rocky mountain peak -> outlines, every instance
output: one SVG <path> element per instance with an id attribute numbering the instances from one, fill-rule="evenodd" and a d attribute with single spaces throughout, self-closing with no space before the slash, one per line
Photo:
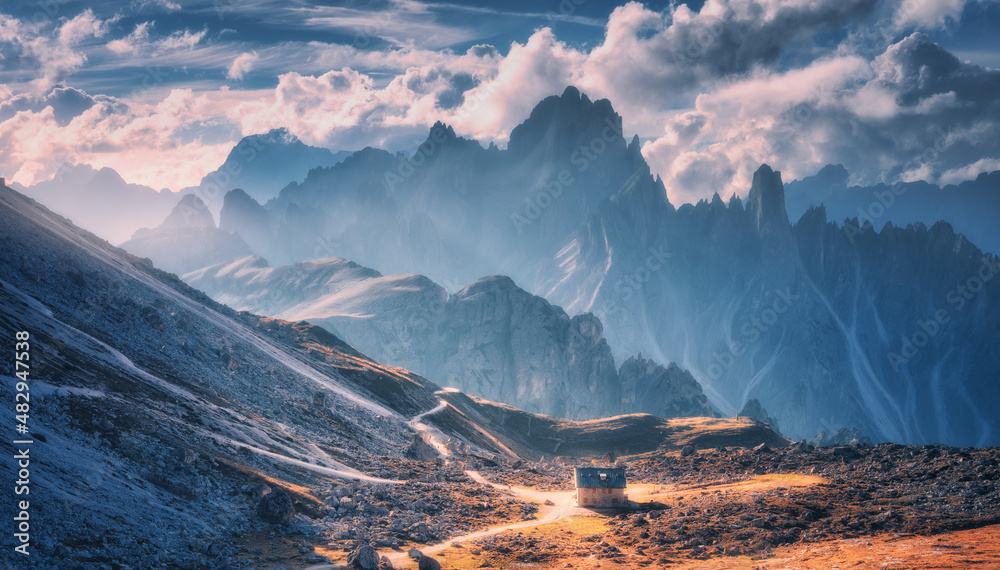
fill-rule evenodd
<path id="1" fill-rule="evenodd" d="M 605 128 L 612 136 L 622 139 L 622 117 L 616 113 L 609 100 L 605 99 L 594 101 L 574 87 L 569 85 L 561 95 L 547 97 L 537 104 L 527 119 L 512 130 L 508 148 L 516 153 L 521 152 L 528 152 L 541 142 L 553 137 L 572 146 L 576 146 L 587 141 L 582 139 L 588 134 L 598 137 Z"/>
<path id="2" fill-rule="evenodd" d="M 183 196 L 171 212 L 159 227 L 161 229 L 172 229 L 190 227 L 204 227 L 215 228 L 215 220 L 205 204 L 199 197 L 193 194 L 188 194 Z"/>
<path id="3" fill-rule="evenodd" d="M 788 227 L 788 220 L 785 208 L 785 196 L 780 171 L 774 171 L 768 164 L 762 164 L 754 174 L 752 183 L 747 202 L 747 207 L 754 217 L 757 230 L 771 231 Z"/>
<path id="4" fill-rule="evenodd" d="M 571 320 L 571 327 L 583 337 L 590 340 L 594 343 L 599 342 L 603 336 L 603 326 L 599 318 L 591 313 L 587 312 L 574 316 Z"/>
<path id="5" fill-rule="evenodd" d="M 846 187 L 849 179 L 849 171 L 841 164 L 828 164 L 821 169 L 815 176 L 810 178 L 814 183 L 829 187 Z"/>
<path id="6" fill-rule="evenodd" d="M 117 186 L 127 184 L 116 170 L 108 167 L 104 167 L 94 173 L 94 177 L 91 181 L 91 185 L 106 185 Z"/>
<path id="7" fill-rule="evenodd" d="M 467 285 L 454 295 L 458 298 L 465 298 L 484 293 L 494 293 L 511 290 L 519 289 L 511 278 L 503 275 L 492 275 L 477 280 Z"/>

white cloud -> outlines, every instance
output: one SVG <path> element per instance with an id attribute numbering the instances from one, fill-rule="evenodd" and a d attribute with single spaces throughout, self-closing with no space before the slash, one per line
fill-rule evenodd
<path id="1" fill-rule="evenodd" d="M 178 31 L 163 37 L 153 39 L 150 34 L 154 26 L 151 22 L 142 22 L 126 37 L 110 41 L 106 46 L 109 50 L 119 55 L 134 58 L 155 56 L 180 50 L 193 50 L 207 34 L 207 30 L 193 32 L 189 30 Z"/>
<path id="2" fill-rule="evenodd" d="M 64 81 L 71 74 L 84 65 L 87 58 L 78 47 L 80 43 L 90 38 L 99 38 L 107 33 L 109 23 L 114 20 L 102 20 L 96 17 L 91 9 L 87 9 L 71 19 L 61 21 L 50 34 L 42 33 L 39 26 L 26 24 L 10 16 L 0 15 L 0 40 L 19 46 L 23 55 L 22 66 L 29 65 L 37 69 L 38 77 L 29 83 L 29 89 L 36 94 L 48 92 L 53 86 Z"/>
<path id="3" fill-rule="evenodd" d="M 136 26 L 134 30 L 126 37 L 108 42 L 106 47 L 113 52 L 124 55 L 133 53 L 139 50 L 149 42 L 149 34 L 150 22 L 142 22 Z"/>
<path id="4" fill-rule="evenodd" d="M 107 32 L 109 21 L 103 21 L 96 17 L 90 9 L 88 9 L 61 25 L 58 30 L 58 39 L 60 44 L 72 46 L 89 37 L 101 37 Z"/>
<path id="5" fill-rule="evenodd" d="M 198 139 L 180 143 L 179 132 L 218 112 L 207 95 L 194 95 L 190 90 L 175 90 L 156 105 L 129 105 L 122 101 L 102 99 L 63 126 L 56 120 L 51 106 L 38 111 L 22 111 L 0 124 L 0 148 L 8 149 L 0 155 L 0 170 L 10 173 L 10 178 L 26 185 L 51 178 L 66 164 L 87 163 L 96 166 L 110 166 L 120 172 L 125 179 L 157 188 L 166 186 L 176 189 L 197 183 L 203 175 L 220 165 L 231 148 L 231 143 L 207 144 Z"/>
<path id="6" fill-rule="evenodd" d="M 207 33 L 207 29 L 195 32 L 187 30 L 176 32 L 157 42 L 156 49 L 162 51 L 185 49 L 192 49 L 204 38 Z"/>
<path id="7" fill-rule="evenodd" d="M 894 16 L 894 21 L 897 27 L 903 29 L 912 27 L 933 28 L 945 26 L 949 19 L 957 20 L 966 4 L 966 0 L 902 0 Z"/>
<path id="8" fill-rule="evenodd" d="M 360 48 L 368 48 L 380 39 L 394 46 L 408 46 L 419 45 L 428 48 L 440 48 L 474 40 L 478 34 L 469 28 L 440 23 L 424 3 L 407 0 L 391 0 L 381 11 L 343 6 L 313 6 L 297 9 L 298 14 L 304 17 L 303 23 L 306 27 L 347 31 L 353 35 L 353 45 Z"/>
<path id="9" fill-rule="evenodd" d="M 975 179 L 980 173 L 1000 170 L 1000 157 L 985 157 L 970 164 L 943 172 L 940 177 L 941 184 L 958 184 L 964 181 Z"/>
<path id="10" fill-rule="evenodd" d="M 252 70 L 259 58 L 256 52 L 242 53 L 234 59 L 227 72 L 227 78 L 235 80 L 242 80 L 246 74 Z"/>

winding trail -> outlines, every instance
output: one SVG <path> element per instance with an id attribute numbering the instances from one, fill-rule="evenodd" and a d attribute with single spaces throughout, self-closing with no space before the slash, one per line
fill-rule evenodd
<path id="1" fill-rule="evenodd" d="M 465 471 L 466 475 L 475 481 L 485 486 L 490 486 L 510 494 L 515 497 L 540 504 L 539 517 L 531 520 L 501 525 L 451 538 L 439 543 L 419 549 L 424 555 L 431 556 L 449 548 L 453 542 L 464 542 L 514 530 L 550 524 L 569 516 L 577 515 L 592 514 L 589 510 L 577 507 L 573 498 L 573 493 L 568 491 L 558 492 L 548 492 L 519 487 L 510 487 L 489 481 L 477 471 Z M 380 556 L 387 556 L 395 567 L 400 567 L 406 561 L 416 564 L 404 551 L 389 550 L 379 552 Z M 553 503 L 547 506 L 546 501 Z"/>
<path id="2" fill-rule="evenodd" d="M 540 504 L 539 515 L 536 519 L 501 525 L 455 537 L 420 549 L 423 554 L 430 556 L 438 553 L 450 547 L 452 543 L 473 540 L 514 530 L 550 524 L 569 516 L 576 515 L 593 514 L 589 510 L 576 507 L 571 491 L 549 492 L 520 487 L 511 487 L 492 482 L 476 471 L 469 470 L 464 473 L 478 484 L 495 488 L 518 498 Z M 421 422 L 425 417 L 439 412 L 447 408 L 448 404 L 444 399 L 437 406 L 413 417 L 407 422 L 409 426 L 425 435 L 433 447 L 447 460 L 450 454 L 442 440 L 442 435 L 439 430 Z M 410 558 L 405 550 L 383 550 L 378 553 L 390 559 L 394 566 L 400 568 L 417 564 Z M 307 570 L 329 570 L 340 566 L 336 564 L 321 564 L 308 567 Z M 384 481 L 393 483 L 406 484 L 402 481 Z M 307 464 L 302 467 L 316 468 Z M 365 477 L 371 481 L 375 478 Z"/>

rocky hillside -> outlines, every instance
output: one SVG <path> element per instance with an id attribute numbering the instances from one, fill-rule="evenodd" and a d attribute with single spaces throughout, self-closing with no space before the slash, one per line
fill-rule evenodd
<path id="1" fill-rule="evenodd" d="M 8 188 L 0 188 L 0 334 L 13 345 L 16 333 L 27 331 L 30 368 L 25 393 L 30 394 L 30 411 L 24 415 L 30 438 L 32 528 L 47 529 L 33 534 L 34 568 L 119 564 L 145 568 L 202 566 L 223 567 L 231 563 L 237 542 L 274 522 L 289 523 L 299 533 L 333 536 L 356 528 L 346 499 L 328 516 L 324 497 L 365 497 L 359 487 L 344 487 L 351 480 L 385 486 L 407 475 L 406 450 L 421 433 L 442 444 L 457 436 L 410 421 L 414 415 L 437 407 L 436 385 L 407 371 L 376 364 L 318 326 L 254 317 L 216 303 L 174 277 L 80 229 Z M 436 473 L 424 474 L 428 493 L 442 498 L 440 517 L 430 528 L 442 537 L 486 522 L 446 514 L 461 509 L 461 482 L 445 487 Z M 482 437 L 469 447 L 488 456 L 510 453 Z M 4 377 L 3 396 L 13 403 L 16 378 Z M 460 420 L 451 424 L 469 433 L 490 429 Z M 12 404 L 0 412 L 7 425 L 19 423 Z M 13 486 L 4 486 L 0 496 L 13 504 Z M 483 491 L 466 479 L 467 487 L 481 497 Z M 13 455 L 8 453 L 3 462 L 13 472 Z M 422 515 L 409 516 L 411 525 L 424 520 Z"/>

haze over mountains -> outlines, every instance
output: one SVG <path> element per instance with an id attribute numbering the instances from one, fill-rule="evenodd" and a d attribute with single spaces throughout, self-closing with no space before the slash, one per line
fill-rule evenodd
<path id="1" fill-rule="evenodd" d="M 295 321 L 306 320 L 330 330 L 376 360 L 409 369 L 462 391 L 529 411 L 573 419 L 593 419 L 627 413 L 649 413 L 663 418 L 715 415 L 700 386 L 686 371 L 632 357 L 619 368 L 603 335 L 603 325 L 597 317 L 587 313 L 570 317 L 560 308 L 517 287 L 509 277 L 493 276 L 479 279 L 451 295 L 426 277 L 415 275 L 388 276 L 339 258 L 326 258 L 273 269 L 255 255 L 197 270 L 182 277 L 185 281 L 231 307 Z"/>
<path id="2" fill-rule="evenodd" d="M 453 289 L 484 274 L 504 273 L 525 289 L 573 313 L 591 312 L 598 316 L 617 361 L 641 351 L 661 363 L 678 363 L 700 381 L 715 408 L 733 415 L 751 398 L 757 398 L 793 438 L 854 426 L 876 439 L 912 442 L 942 441 L 981 445 L 995 440 L 995 396 L 988 371 L 997 363 L 984 347 L 997 337 L 997 282 L 985 278 L 972 296 L 966 282 L 992 275 L 994 261 L 946 224 L 875 228 L 866 223 L 832 224 L 822 208 L 809 210 L 796 224 L 789 223 L 780 174 L 765 166 L 758 170 L 746 201 L 736 198 L 675 207 L 632 143 L 617 131 L 620 119 L 607 101 L 593 102 L 573 88 L 547 99 L 512 134 L 509 149 L 484 148 L 439 124 L 409 162 L 377 149 L 366 149 L 331 169 L 317 169 L 264 206 L 235 190 L 221 212 L 221 226 L 244 237 L 253 250 L 276 265 L 335 254 L 384 271 L 418 272 Z M 940 310 L 947 320 L 924 342 L 921 327 Z"/>
<path id="3" fill-rule="evenodd" d="M 434 124 L 425 141 L 410 157 L 368 147 L 333 165 L 308 170 L 304 178 L 282 186 L 276 195 L 236 188 L 226 193 L 214 237 L 237 236 L 259 258 L 229 267 L 226 249 L 213 247 L 215 268 L 188 275 L 225 302 L 262 313 L 323 321 L 371 354 L 470 390 L 540 411 L 581 417 L 627 409 L 613 403 L 591 409 L 582 401 L 558 403 L 551 394 L 614 385 L 615 365 L 575 371 L 566 356 L 543 377 L 556 379 L 544 394 L 523 387 L 546 385 L 540 380 L 523 382 L 531 366 L 499 366 L 516 358 L 514 345 L 478 363 L 455 337 L 424 337 L 404 332 L 420 304 L 445 307 L 480 289 L 496 292 L 503 280 L 477 281 L 488 275 L 506 275 L 526 297 L 564 309 L 569 314 L 593 313 L 615 363 L 641 353 L 662 368 L 691 372 L 716 410 L 731 416 L 756 398 L 793 439 L 854 427 L 875 440 L 983 445 L 998 442 L 998 396 L 991 380 L 998 360 L 987 348 L 999 340 L 995 259 L 946 223 L 881 226 L 889 219 L 935 220 L 936 212 L 955 213 L 956 224 L 990 241 L 985 211 L 995 199 L 995 174 L 944 190 L 912 183 L 881 216 L 841 223 L 856 197 L 879 189 L 847 189 L 843 172 L 831 166 L 814 178 L 783 186 L 780 173 L 761 165 L 745 200 L 735 197 L 674 206 L 663 183 L 649 171 L 636 138 L 627 139 L 612 105 L 571 89 L 540 102 L 501 149 L 458 137 L 448 125 Z M 380 272 L 347 294 L 307 290 L 302 279 L 280 280 L 290 264 L 331 257 L 347 259 Z M 177 261 L 186 249 L 158 228 L 132 244 L 136 251 L 180 272 L 195 270 L 200 258 Z M 520 304 L 493 298 L 482 308 L 509 322 Z M 951 210 L 935 209 L 938 192 L 971 197 Z M 501 384 L 457 373 L 471 364 L 473 370 L 495 370 Z M 550 328 L 544 316 L 530 312 L 522 327 Z M 453 333 L 455 316 L 434 324 Z M 836 215 L 804 203 L 829 202 Z M 275 290 L 296 302 L 271 303 Z"/>
<path id="4" fill-rule="evenodd" d="M 225 161 L 219 168 L 205 175 L 200 185 L 183 189 L 176 193 L 164 189 L 157 191 L 150 187 L 128 183 L 112 168 L 93 169 L 90 165 L 66 163 L 61 167 L 54 178 L 28 187 L 12 183 L 14 188 L 46 204 L 54 211 L 71 219 L 77 224 L 114 244 L 119 244 L 128 240 L 141 228 L 156 228 L 184 195 L 194 194 L 206 206 L 217 220 L 225 193 L 237 187 L 244 189 L 262 201 L 277 194 L 279 190 L 290 182 L 304 178 L 310 169 L 322 166 L 333 166 L 351 154 L 346 151 L 332 152 L 327 149 L 307 146 L 281 128 L 267 133 L 245 137 L 234 147 Z"/>

